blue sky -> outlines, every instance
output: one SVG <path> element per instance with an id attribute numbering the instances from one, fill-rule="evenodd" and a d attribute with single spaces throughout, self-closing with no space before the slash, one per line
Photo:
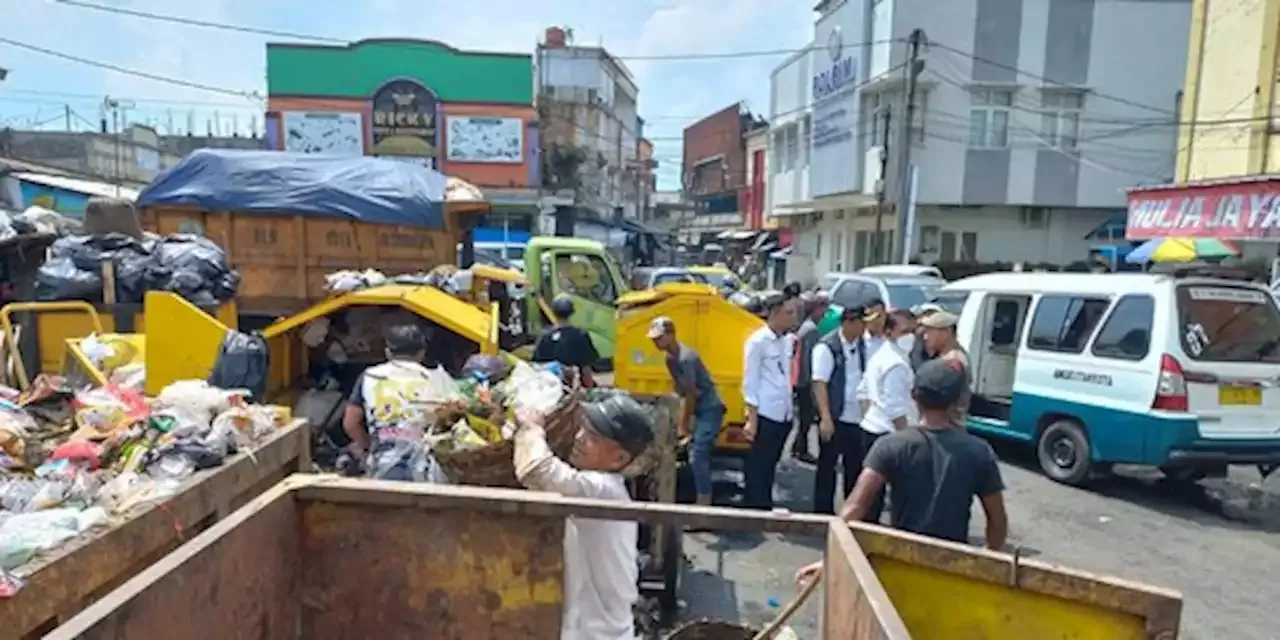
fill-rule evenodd
<path id="1" fill-rule="evenodd" d="M 783 60 L 783 55 L 703 60 L 625 60 L 629 56 L 793 49 L 805 46 L 812 28 L 811 1 L 799 0 L 494 0 L 472 3 L 438 0 L 365 0 L 358 2 L 311 0 L 204 0 L 180 3 L 169 0 L 92 0 L 100 4 L 204 20 L 356 40 L 371 37 L 411 37 L 438 40 L 466 50 L 531 51 L 547 25 L 572 27 L 577 44 L 604 45 L 636 74 L 640 90 L 640 110 L 662 166 L 660 188 L 679 188 L 680 131 L 689 124 L 740 99 L 757 113 L 768 112 L 769 72 Z M 283 39 L 157 22 L 70 6 L 51 0 L 0 0 L 0 36 L 81 57 L 180 79 L 240 91 L 265 93 L 265 42 Z M 64 128 L 65 105 L 73 110 L 72 125 L 79 130 L 98 120 L 103 95 L 134 102 L 128 119 L 152 122 L 163 130 L 171 120 L 182 131 L 193 120 L 199 134 L 215 116 L 225 134 L 234 125 L 244 133 L 255 120 L 260 128 L 262 105 L 251 100 L 124 75 L 0 44 L 0 66 L 10 70 L 8 80 L 0 84 L 0 126 Z"/>

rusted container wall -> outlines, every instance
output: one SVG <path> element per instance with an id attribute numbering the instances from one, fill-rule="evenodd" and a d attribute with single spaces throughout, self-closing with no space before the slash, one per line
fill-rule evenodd
<path id="1" fill-rule="evenodd" d="M 220 212 L 209 213 L 186 207 L 158 206 L 145 209 L 139 214 L 143 228 L 160 234 L 195 233 L 205 235 L 226 250 L 231 263 L 242 275 L 238 302 L 242 313 L 291 313 L 325 297 L 324 277 L 337 270 L 374 268 L 389 274 L 398 274 L 427 270 L 440 264 L 457 264 L 456 214 L 447 215 L 446 229 L 435 229 L 366 223 L 283 212 L 279 214 Z"/>
<path id="2" fill-rule="evenodd" d="M 823 638 L 851 640 L 909 640 L 911 636 L 847 526 L 833 522 L 828 530 L 824 563 Z"/>

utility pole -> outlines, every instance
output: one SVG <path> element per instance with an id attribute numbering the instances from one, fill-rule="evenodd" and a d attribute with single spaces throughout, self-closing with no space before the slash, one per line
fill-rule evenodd
<path id="1" fill-rule="evenodd" d="M 121 178 L 121 138 L 119 110 L 121 105 L 119 101 L 106 96 L 103 102 L 103 108 L 110 111 L 112 115 L 112 133 L 114 134 L 113 149 L 114 179 L 114 183 L 116 187 L 116 195 L 120 196 Z"/>
<path id="2" fill-rule="evenodd" d="M 883 222 L 886 206 L 886 183 L 885 179 L 888 174 L 889 142 L 891 131 L 891 109 L 884 109 L 883 123 L 873 123 L 873 127 L 877 124 L 883 124 L 880 157 L 880 177 L 877 181 L 876 188 L 876 195 L 875 232 L 872 243 L 873 249 L 872 264 L 884 264 Z"/>
<path id="3" fill-rule="evenodd" d="M 70 105 L 64 105 L 64 114 L 65 128 L 67 132 L 71 132 L 73 128 L 72 125 L 72 111 Z"/>
<path id="4" fill-rule="evenodd" d="M 899 154 L 895 173 L 897 192 L 897 199 L 895 203 L 896 225 L 897 229 L 893 259 L 894 264 L 904 262 L 910 248 L 905 245 L 907 217 L 906 215 L 911 195 L 911 161 L 910 157 L 911 143 L 911 131 L 914 117 L 918 78 L 924 67 L 924 61 L 920 59 L 920 48 L 925 38 L 923 30 L 917 28 L 912 31 L 908 39 L 908 62 L 905 66 L 904 73 L 905 86 L 903 115 L 898 124 L 898 142 Z"/>

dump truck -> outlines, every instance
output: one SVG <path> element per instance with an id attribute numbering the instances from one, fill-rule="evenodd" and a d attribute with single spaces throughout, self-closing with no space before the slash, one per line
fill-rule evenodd
<path id="1" fill-rule="evenodd" d="M 541 640 L 559 637 L 564 598 L 562 541 L 567 517 L 638 521 L 724 530 L 768 531 L 814 536 L 824 551 L 821 638 L 843 640 L 1086 638 L 1131 639 L 1176 638 L 1182 597 L 1175 592 L 863 524 L 850 525 L 834 518 L 718 508 L 583 500 L 527 491 L 356 480 L 310 475 L 290 478 L 245 505 L 47 635 L 48 640 L 146 638 L 288 638 L 421 637 L 464 640 L 499 638 Z"/>

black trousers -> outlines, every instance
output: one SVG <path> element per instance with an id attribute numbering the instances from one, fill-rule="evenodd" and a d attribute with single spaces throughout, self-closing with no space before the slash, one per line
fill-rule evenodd
<path id="1" fill-rule="evenodd" d="M 812 393 L 812 389 L 809 385 L 795 388 L 794 399 L 796 418 L 796 429 L 792 444 L 793 453 L 807 452 L 810 450 L 809 435 L 817 417 L 816 405 Z"/>
<path id="2" fill-rule="evenodd" d="M 843 488 L 845 497 L 850 494 L 860 471 L 863 457 L 861 434 L 865 433 L 857 423 L 837 422 L 832 437 L 826 440 L 819 438 L 819 452 L 815 475 L 813 512 L 820 514 L 834 514 L 836 469 L 838 463 L 843 471 Z"/>
<path id="3" fill-rule="evenodd" d="M 779 422 L 760 416 L 757 420 L 757 432 L 745 465 L 744 506 L 748 508 L 772 510 L 773 504 L 772 491 L 776 476 L 776 469 L 782 454 L 787 437 L 791 429 L 790 422 Z"/>
<path id="4" fill-rule="evenodd" d="M 879 524 L 881 516 L 884 510 L 886 488 L 881 488 L 872 501 L 870 507 L 861 519 L 863 522 Z M 860 440 L 859 455 L 857 464 L 859 472 L 864 465 L 865 458 L 877 440 L 887 434 L 873 434 L 860 428 L 858 432 Z"/>

